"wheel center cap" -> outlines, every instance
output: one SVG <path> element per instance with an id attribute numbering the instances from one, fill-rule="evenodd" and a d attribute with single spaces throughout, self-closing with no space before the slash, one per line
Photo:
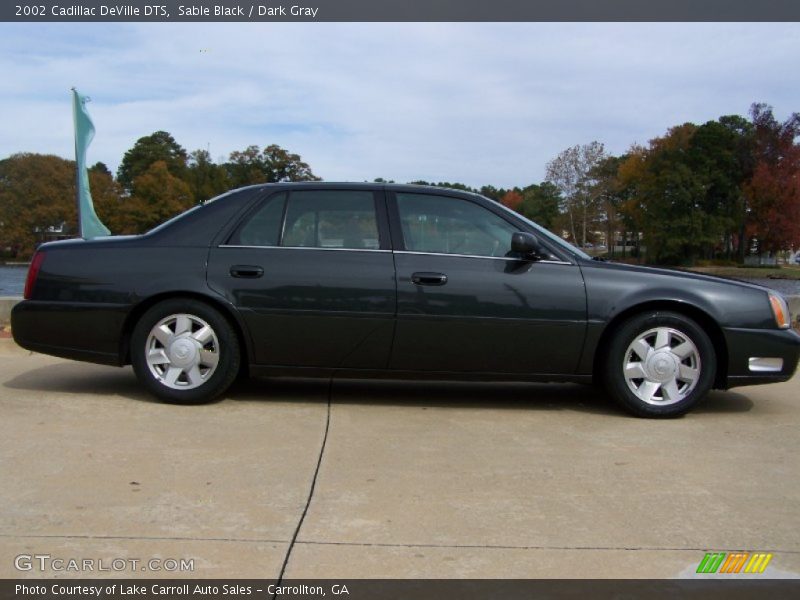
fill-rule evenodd
<path id="1" fill-rule="evenodd" d="M 654 353 L 646 363 L 646 369 L 649 379 L 658 382 L 665 382 L 675 378 L 678 372 L 679 367 L 678 362 L 673 354 L 668 351 L 660 351 Z"/>
<path id="2" fill-rule="evenodd" d="M 191 340 L 184 338 L 180 338 L 171 343 L 167 352 L 170 362 L 176 366 L 183 367 L 191 365 L 195 360 L 197 356 L 197 347 Z"/>

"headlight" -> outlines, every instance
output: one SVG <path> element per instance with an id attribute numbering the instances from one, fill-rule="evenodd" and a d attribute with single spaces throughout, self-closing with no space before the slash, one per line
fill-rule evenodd
<path id="1" fill-rule="evenodd" d="M 781 295 L 769 292 L 769 300 L 776 323 L 780 329 L 789 329 L 791 322 L 790 315 L 787 303 Z"/>

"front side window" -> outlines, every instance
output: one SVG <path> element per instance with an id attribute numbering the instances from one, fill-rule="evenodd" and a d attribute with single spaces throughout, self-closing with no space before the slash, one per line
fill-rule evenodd
<path id="1" fill-rule="evenodd" d="M 487 209 L 467 200 L 445 196 L 425 194 L 413 194 L 397 193 L 396 198 L 406 250 L 419 252 L 500 257 L 505 256 L 510 250 L 511 236 L 519 229 Z"/>
<path id="2" fill-rule="evenodd" d="M 379 249 L 379 239 L 374 198 L 372 191 L 320 190 L 293 192 L 289 198 L 281 245 L 289 247 L 305 247 L 351 249 Z"/>

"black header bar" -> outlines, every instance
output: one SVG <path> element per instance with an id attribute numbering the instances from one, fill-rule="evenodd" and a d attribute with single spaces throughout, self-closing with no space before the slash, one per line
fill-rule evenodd
<path id="1" fill-rule="evenodd" d="M 800 3 L 796 0 L 449 0 L 298 0 L 285 2 L 277 0 L 120 0 L 11 0 L 0 3 L 0 21 L 17 22 L 287 22 L 295 21 L 348 22 L 601 22 L 749 22 L 800 21 Z"/>

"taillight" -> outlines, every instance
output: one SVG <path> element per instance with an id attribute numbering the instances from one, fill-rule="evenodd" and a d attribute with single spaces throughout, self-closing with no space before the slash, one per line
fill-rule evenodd
<path id="1" fill-rule="evenodd" d="M 24 291 L 24 299 L 30 299 L 45 255 L 44 251 L 39 251 L 34 254 L 27 275 Z"/>

